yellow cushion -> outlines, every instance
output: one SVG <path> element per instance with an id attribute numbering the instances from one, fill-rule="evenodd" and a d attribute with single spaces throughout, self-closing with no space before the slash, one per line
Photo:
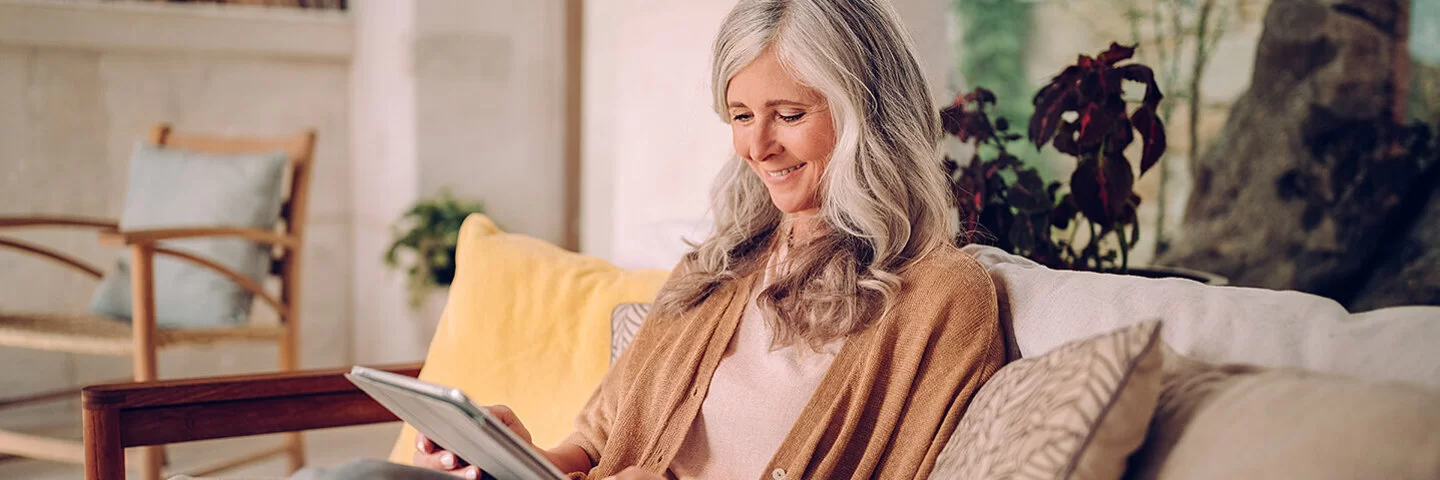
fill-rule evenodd
<path id="1" fill-rule="evenodd" d="M 650 302 L 669 273 L 660 270 L 626 271 L 599 259 L 570 252 L 534 238 L 501 232 L 486 216 L 472 214 L 463 225 L 458 246 L 456 276 L 420 378 L 432 382 L 457 387 L 481 405 L 504 404 L 514 409 L 530 430 L 537 445 L 549 448 L 573 431 L 573 420 L 609 367 L 610 313 L 619 302 Z M 414 429 L 406 425 L 393 449 L 390 460 L 409 465 L 414 451 Z"/>

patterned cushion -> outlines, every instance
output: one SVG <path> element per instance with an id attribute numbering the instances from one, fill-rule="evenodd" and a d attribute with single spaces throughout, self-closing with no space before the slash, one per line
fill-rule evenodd
<path id="1" fill-rule="evenodd" d="M 1124 471 L 1127 458 L 1143 441 L 1161 389 L 1162 358 L 1159 321 L 1149 321 L 1096 337 L 1066 344 L 1044 355 L 1015 361 L 1000 370 L 980 389 L 936 463 L 931 478 L 992 479 L 1118 479 Z"/>
<path id="2" fill-rule="evenodd" d="M 651 303 L 620 303 L 613 309 L 611 317 L 611 347 L 610 361 L 612 365 L 635 337 L 645 318 L 651 310 Z"/>

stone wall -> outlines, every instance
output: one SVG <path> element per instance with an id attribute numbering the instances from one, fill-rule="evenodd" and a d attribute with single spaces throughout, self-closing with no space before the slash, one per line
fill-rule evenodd
<path id="1" fill-rule="evenodd" d="M 1434 205 L 1440 167 L 1431 132 L 1396 125 L 1394 109 L 1395 69 L 1402 8 L 1398 0 L 1274 0 L 1268 12 L 1249 91 L 1233 106 L 1220 143 L 1196 164 L 1195 189 L 1187 205 L 1184 238 L 1161 261 L 1211 271 L 1230 277 L 1238 285 L 1300 290 L 1332 297 L 1356 311 L 1394 305 L 1440 303 L 1440 209 Z"/>

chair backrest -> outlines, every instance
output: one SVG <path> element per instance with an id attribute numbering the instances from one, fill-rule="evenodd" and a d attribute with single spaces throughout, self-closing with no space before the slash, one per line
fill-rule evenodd
<path id="1" fill-rule="evenodd" d="M 316 130 L 308 129 L 286 136 L 262 137 L 245 137 L 198 134 L 174 131 L 170 124 L 162 123 L 152 128 L 148 141 L 156 146 L 201 152 L 234 154 L 284 152 L 288 158 L 289 164 L 287 197 L 283 201 L 277 231 L 295 239 L 294 249 L 277 249 L 269 274 L 279 277 L 281 289 L 280 302 L 286 305 L 289 314 L 279 312 L 282 322 L 290 322 L 298 311 L 300 258 L 306 224 L 310 174 L 312 170 L 316 136 Z"/>

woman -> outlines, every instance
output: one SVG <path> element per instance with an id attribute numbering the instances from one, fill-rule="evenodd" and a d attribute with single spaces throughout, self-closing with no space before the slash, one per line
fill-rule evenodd
<path id="1" fill-rule="evenodd" d="M 713 75 L 716 110 L 732 129 L 737 160 L 724 167 L 713 193 L 716 232 L 687 255 L 658 295 L 652 315 L 578 416 L 576 433 L 544 454 L 562 471 L 617 478 L 913 478 L 927 474 L 977 389 L 1004 362 L 994 289 L 982 267 L 951 245 L 947 192 L 936 146 L 941 136 L 937 114 L 909 42 L 892 9 L 880 0 L 742 0 L 724 21 L 714 47 Z M 472 476 L 479 472 L 421 437 L 415 464 Z M 507 408 L 493 409 L 524 436 L 525 428 Z"/>

